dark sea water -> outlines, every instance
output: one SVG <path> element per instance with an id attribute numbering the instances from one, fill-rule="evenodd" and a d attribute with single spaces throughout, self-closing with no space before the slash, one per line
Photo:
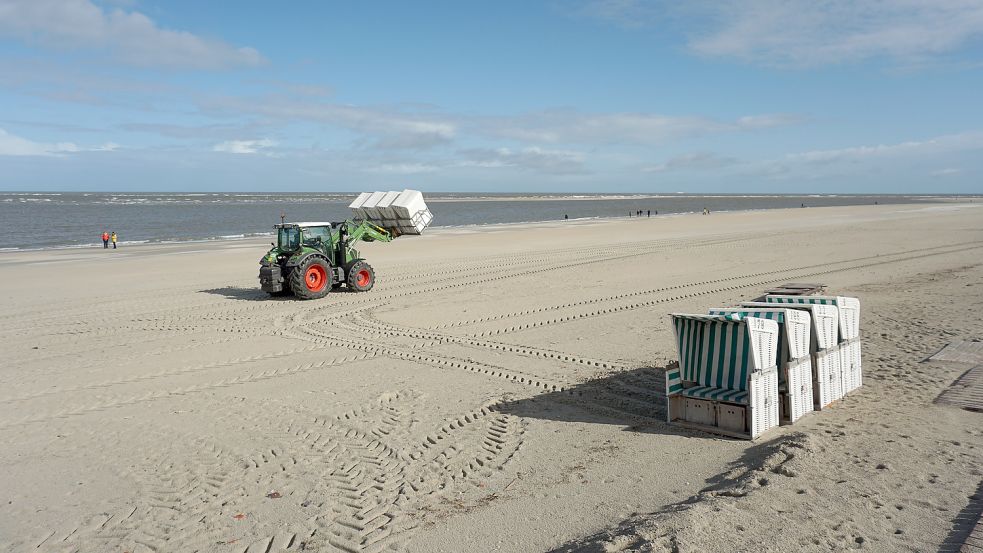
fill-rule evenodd
<path id="1" fill-rule="evenodd" d="M 284 213 L 287 221 L 340 221 L 352 216 L 347 206 L 357 193 L 36 193 L 0 192 L 0 218 L 4 231 L 0 236 L 0 251 L 90 246 L 99 244 L 102 231 L 117 231 L 121 244 L 134 243 L 209 240 L 268 235 Z M 560 220 L 566 215 L 571 219 L 625 217 L 638 210 L 652 210 L 652 216 L 696 212 L 707 208 L 714 212 L 799 207 L 804 203 L 807 207 L 928 202 L 931 198 L 924 196 L 883 195 L 706 195 L 609 195 L 425 193 L 425 197 L 434 216 L 434 226 L 458 226 Z"/>

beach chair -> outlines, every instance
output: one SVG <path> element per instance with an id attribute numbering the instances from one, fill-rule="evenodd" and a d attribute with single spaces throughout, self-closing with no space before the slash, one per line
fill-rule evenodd
<path id="1" fill-rule="evenodd" d="M 809 313 L 811 325 L 809 352 L 811 358 L 812 374 L 813 404 L 814 410 L 821 410 L 842 397 L 843 391 L 840 364 L 841 352 L 838 339 L 839 333 L 839 319 L 838 308 L 833 305 L 811 304 L 781 304 L 783 308 L 801 310 Z M 745 302 L 740 305 L 749 308 L 774 308 L 780 304 L 762 302 Z"/>
<path id="2" fill-rule="evenodd" d="M 813 383 L 813 372 L 810 348 L 811 344 L 811 316 L 807 311 L 778 307 L 773 304 L 765 304 L 765 307 L 712 308 L 707 312 L 711 315 L 735 315 L 741 318 L 751 317 L 774 320 L 779 324 L 778 345 L 778 367 L 779 419 L 782 424 L 790 424 L 814 410 Z"/>
<path id="3" fill-rule="evenodd" d="M 768 303 L 834 305 L 838 308 L 839 334 L 839 360 L 841 380 L 841 397 L 846 394 L 862 386 L 861 344 L 860 339 L 860 302 L 858 298 L 838 296 L 804 296 L 770 295 L 765 298 Z"/>
<path id="4" fill-rule="evenodd" d="M 671 314 L 679 359 L 679 365 L 666 370 L 667 422 L 739 438 L 754 439 L 779 424 L 777 355 L 779 330 L 777 321 L 750 317 Z"/>

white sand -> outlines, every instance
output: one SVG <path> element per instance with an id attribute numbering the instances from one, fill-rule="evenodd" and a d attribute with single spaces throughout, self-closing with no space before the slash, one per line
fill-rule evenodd
<path id="1" fill-rule="evenodd" d="M 983 337 L 983 210 L 974 205 L 892 206 L 885 205 L 460 229 L 363 247 L 379 281 L 369 294 L 338 293 L 320 301 L 270 300 L 257 289 L 258 260 L 268 247 L 257 241 L 0 254 L 2 364 L 0 368 L 0 550 L 5 551 L 408 551 L 805 551 L 816 550 L 925 551 L 938 549 L 983 479 L 983 415 L 930 403 L 967 366 L 920 362 L 951 340 Z M 674 357 L 666 313 L 695 312 L 755 297 L 764 288 L 786 281 L 819 281 L 863 301 L 865 387 L 831 408 L 750 443 L 664 425 L 661 366 Z"/>

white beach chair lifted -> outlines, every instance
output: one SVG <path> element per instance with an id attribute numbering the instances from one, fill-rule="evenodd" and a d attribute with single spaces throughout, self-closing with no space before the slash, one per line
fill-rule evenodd
<path id="1" fill-rule="evenodd" d="M 384 192 L 361 193 L 349 206 L 352 210 L 356 219 L 367 221 L 390 231 L 395 235 L 408 234 L 420 235 L 432 223 L 433 217 L 419 191 L 406 189 L 401 192 L 394 191 Z"/>
<path id="2" fill-rule="evenodd" d="M 672 314 L 671 318 L 676 340 L 679 364 L 666 370 L 667 422 L 737 437 L 753 439 L 779 424 L 777 355 L 779 326 L 774 320 L 751 317 Z"/>
<path id="3" fill-rule="evenodd" d="M 840 388 L 838 397 L 833 397 L 833 401 L 862 386 L 862 368 L 860 330 L 860 302 L 858 298 L 839 296 L 805 296 L 769 295 L 765 298 L 767 303 L 832 305 L 838 309 L 838 332 L 839 340 L 837 350 L 840 379 Z"/>
<path id="4" fill-rule="evenodd" d="M 784 424 L 790 424 L 814 410 L 813 391 L 813 372 L 810 351 L 812 337 L 811 326 L 811 316 L 807 311 L 777 307 L 773 304 L 765 304 L 765 307 L 713 308 L 709 310 L 709 315 L 733 315 L 742 318 L 751 317 L 774 320 L 779 324 L 778 345 L 778 380 L 780 421 Z"/>

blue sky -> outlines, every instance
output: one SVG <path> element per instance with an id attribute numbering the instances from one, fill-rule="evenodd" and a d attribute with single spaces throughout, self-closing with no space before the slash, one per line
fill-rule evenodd
<path id="1" fill-rule="evenodd" d="M 977 0 L 814 1 L 674 2 L 611 0 L 557 2 L 210 2 L 130 0 L 0 0 L 0 190 L 349 191 L 410 187 L 428 191 L 938 193 L 983 193 L 983 4 Z"/>

